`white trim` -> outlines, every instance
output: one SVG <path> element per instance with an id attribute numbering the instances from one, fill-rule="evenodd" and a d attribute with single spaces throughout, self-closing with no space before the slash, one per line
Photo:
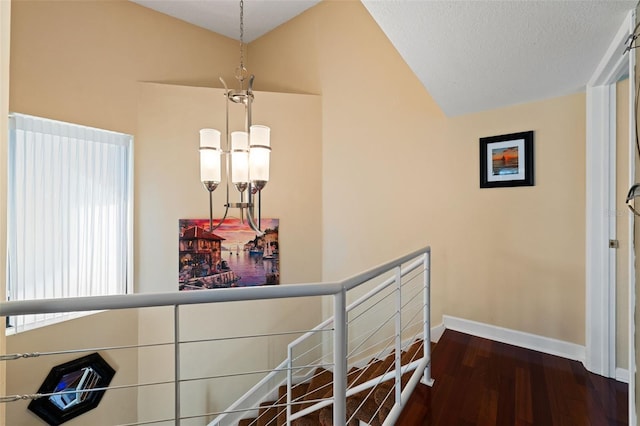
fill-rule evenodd
<path id="1" fill-rule="evenodd" d="M 611 144 L 612 126 L 615 133 L 615 119 L 611 121 L 611 110 L 615 110 L 615 86 L 587 87 L 587 130 L 586 153 L 587 164 L 586 183 L 586 313 L 586 367 L 589 371 L 608 377 L 614 377 L 611 360 L 615 360 L 615 300 L 610 293 L 615 290 L 615 282 L 610 282 L 615 264 L 611 264 L 612 249 L 608 247 L 611 231 L 610 219 L 616 220 L 610 212 L 615 211 L 615 203 L 612 207 L 610 194 L 615 193 L 615 188 L 611 188 L 611 168 L 611 160 L 615 161 L 615 156 L 611 159 L 611 146 L 615 147 L 615 138 Z"/>
<path id="2" fill-rule="evenodd" d="M 444 315 L 443 320 L 445 328 L 488 339 L 557 356 L 582 362 L 584 362 L 585 356 L 585 347 L 577 344 L 546 337 L 478 322 L 450 316 Z"/>
<path id="3" fill-rule="evenodd" d="M 616 368 L 615 373 L 615 379 L 620 382 L 627 383 L 628 385 L 629 381 L 629 370 L 621 368 Z"/>
<path id="4" fill-rule="evenodd" d="M 51 318 L 46 318 L 42 320 L 24 324 L 20 324 L 16 326 L 10 326 L 5 328 L 5 336 L 11 336 L 37 329 L 80 318 L 105 312 L 104 310 L 95 310 L 97 311 L 75 312 L 71 312 L 58 314 Z"/>
<path id="5" fill-rule="evenodd" d="M 135 207 L 135 199 L 134 195 L 135 187 L 135 181 L 136 177 L 134 173 L 134 164 L 135 160 L 134 153 L 135 152 L 134 147 L 135 137 L 130 135 L 131 139 L 129 145 L 129 150 L 128 154 L 129 158 L 129 179 L 128 198 L 127 202 L 128 206 L 127 216 L 128 214 L 127 245 L 127 253 L 128 257 L 127 262 L 127 282 L 125 288 L 125 294 L 133 294 L 140 289 L 136 287 L 134 280 L 135 274 L 135 254 L 134 239 L 135 241 L 134 225 L 136 222 L 134 211 Z"/>
<path id="6" fill-rule="evenodd" d="M 636 270 L 635 265 L 634 216 L 627 208 L 628 222 L 628 239 L 629 243 L 628 254 L 628 336 L 628 370 L 626 370 L 629 396 L 629 426 L 637 426 L 636 403 L 636 386 L 635 373 L 636 369 L 635 348 L 636 344 L 635 331 L 635 311 L 636 303 L 635 278 Z M 628 184 L 630 188 L 635 182 L 636 134 L 636 111 L 635 104 L 636 82 L 636 74 L 635 70 L 636 60 L 636 52 L 630 51 L 628 65 L 629 82 L 628 95 L 629 110 L 628 153 Z M 629 15 L 627 24 L 630 33 L 635 29 L 636 19 L 636 11 L 632 10 Z"/>
<path id="7" fill-rule="evenodd" d="M 616 111 L 615 96 L 615 82 L 629 70 L 629 59 L 623 53 L 628 35 L 633 28 L 633 11 L 630 11 L 596 69 L 587 86 L 586 194 L 586 261 L 585 265 L 586 283 L 586 368 L 590 371 L 608 377 L 615 377 L 616 318 L 615 275 L 615 249 L 608 248 L 608 240 L 615 239 L 615 207 L 615 115 Z"/>
<path id="8" fill-rule="evenodd" d="M 598 65 L 587 85 L 588 87 L 592 87 L 612 84 L 619 80 L 627 71 L 628 67 L 627 57 L 623 54 L 628 36 L 634 30 L 634 19 L 633 15 L 634 11 L 630 10 L 628 14 L 608 48 L 601 61 Z"/>
<path id="9" fill-rule="evenodd" d="M 611 107 L 609 111 L 609 154 L 609 190 L 608 203 L 609 207 L 608 222 L 609 225 L 608 240 L 617 240 L 617 207 L 616 203 L 617 193 L 617 116 L 617 99 L 616 84 L 609 85 L 609 101 Z M 617 344 L 617 310 L 618 310 L 616 293 L 617 289 L 617 248 L 609 248 L 609 278 L 608 299 L 610 303 L 609 316 L 608 320 L 609 326 L 609 349 L 608 358 L 609 364 L 608 368 L 610 372 L 616 372 Z M 626 71 L 626 68 L 621 68 Z"/>
<path id="10" fill-rule="evenodd" d="M 615 306 L 615 298 L 601 304 L 602 308 L 597 308 L 593 299 L 602 289 L 598 289 L 599 260 L 597 256 L 598 250 L 593 247 L 599 231 L 591 219 L 598 216 L 597 206 L 589 204 L 589 193 L 595 187 L 588 182 L 592 173 L 599 173 L 597 160 L 588 158 L 594 153 L 592 126 L 597 126 L 600 121 L 612 117 L 604 111 L 599 115 L 593 114 L 595 110 L 593 103 L 589 104 L 589 93 L 595 86 L 614 85 L 626 71 L 629 76 L 629 186 L 635 182 L 635 134 L 636 130 L 635 119 L 635 53 L 621 54 L 624 50 L 628 35 L 634 31 L 636 22 L 635 10 L 631 9 L 590 81 L 587 88 L 587 186 L 587 256 L 586 260 L 587 302 L 587 328 L 586 341 L 587 369 L 601 374 L 595 366 L 602 367 L 602 360 L 598 359 L 598 345 L 606 342 L 604 336 L 598 335 L 599 329 L 605 328 L 606 324 L 597 321 L 607 321 L 602 311 Z M 626 374 L 629 385 L 629 426 L 637 426 L 635 376 L 636 366 L 635 341 L 635 256 L 634 221 L 629 215 L 629 227 L 627 231 L 629 239 L 628 268 L 628 361 L 629 369 Z M 610 370 L 606 376 L 613 374 L 618 379 L 621 373 L 620 369 Z M 608 103 L 609 112 L 615 112 L 616 104 Z M 615 138 L 604 142 L 615 146 Z M 613 317 L 615 322 L 615 313 L 609 312 L 608 318 Z M 592 262 L 596 262 L 596 269 L 591 269 Z M 600 164 L 606 164 L 608 160 L 603 158 Z M 602 178 L 602 174 L 598 174 L 594 178 Z M 614 262 L 609 268 L 615 268 Z M 615 281 L 609 285 L 616 285 Z M 615 127 L 615 115 L 613 125 Z"/>
<path id="11" fill-rule="evenodd" d="M 441 337 L 444 332 L 446 328 L 443 322 L 440 324 L 431 328 L 431 341 L 437 343 Z"/>

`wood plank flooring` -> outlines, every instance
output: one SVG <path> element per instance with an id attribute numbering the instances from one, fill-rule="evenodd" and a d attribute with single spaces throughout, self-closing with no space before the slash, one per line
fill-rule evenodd
<path id="1" fill-rule="evenodd" d="M 581 363 L 456 332 L 447 329 L 433 350 L 432 372 L 435 382 L 433 388 L 419 384 L 395 426 L 433 425 L 438 426 L 533 426 L 587 426 L 628 425 L 628 385 L 587 372 Z"/>

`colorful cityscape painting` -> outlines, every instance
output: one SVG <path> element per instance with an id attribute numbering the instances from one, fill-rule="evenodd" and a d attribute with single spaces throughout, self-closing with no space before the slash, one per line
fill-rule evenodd
<path id="1" fill-rule="evenodd" d="M 208 219 L 179 219 L 179 290 L 191 290 L 268 285 L 276 285 L 280 283 L 279 262 L 279 242 L 278 237 L 279 219 L 261 219 L 261 228 L 264 232 L 264 236 L 257 236 L 245 220 L 243 224 L 238 218 L 226 219 L 222 225 L 210 232 Z M 214 226 L 219 222 L 214 219 Z"/>

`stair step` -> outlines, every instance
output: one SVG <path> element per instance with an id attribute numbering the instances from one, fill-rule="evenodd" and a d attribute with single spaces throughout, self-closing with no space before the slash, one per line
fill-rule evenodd
<path id="1" fill-rule="evenodd" d="M 386 409 L 393 405 L 395 401 L 391 398 L 387 398 L 391 403 L 380 409 L 380 404 L 376 401 L 375 396 L 381 386 L 387 386 L 387 393 L 393 386 L 394 380 L 390 379 L 382 383 L 372 390 L 368 389 L 354 395 L 347 400 L 347 414 L 349 418 L 355 413 L 355 418 L 374 426 L 381 426 L 389 411 Z M 395 362 L 395 351 L 394 351 L 382 361 L 368 379 L 382 375 L 393 370 L 393 366 Z M 422 347 L 422 341 L 417 341 L 410 346 L 407 350 L 401 354 L 401 364 L 405 365 L 420 357 L 417 353 Z M 386 396 L 386 392 L 383 392 L 383 401 Z"/>
<path id="2" fill-rule="evenodd" d="M 394 379 L 390 379 L 375 387 L 358 393 L 348 398 L 347 403 L 347 417 L 351 417 L 357 411 L 353 419 L 347 426 L 358 426 L 361 421 L 373 426 L 381 426 L 395 401 L 393 396 L 387 397 L 393 391 Z M 333 373 L 323 368 L 317 368 L 309 382 L 292 386 L 292 402 L 304 402 L 292 405 L 292 412 L 295 413 L 316 403 L 314 401 L 333 397 Z M 260 404 L 258 419 L 245 419 L 240 421 L 238 426 L 286 426 L 286 407 L 273 407 L 286 404 L 286 386 L 280 386 L 278 400 L 266 402 Z M 349 370 L 347 377 L 348 386 L 353 387 L 393 370 L 395 359 L 395 351 L 392 351 L 387 357 L 381 360 L 373 360 L 363 368 L 359 369 L 355 367 Z M 333 426 L 333 409 L 332 405 L 293 421 L 293 426 Z M 401 364 L 406 365 L 421 357 L 422 341 L 416 341 L 405 351 L 401 355 Z M 402 376 L 401 381 L 403 388 L 414 372 L 409 372 Z"/>
<path id="3" fill-rule="evenodd" d="M 268 401 L 260 404 L 259 413 L 257 420 L 257 426 L 275 426 L 277 418 L 278 412 L 278 408 L 273 406 L 276 404 L 276 401 Z"/>
<path id="4" fill-rule="evenodd" d="M 323 368 L 317 368 L 314 373 L 313 377 L 309 383 L 309 387 L 303 399 L 305 401 L 310 401 L 322 399 L 327 392 L 332 389 L 333 375 L 331 372 Z M 301 409 L 307 408 L 316 402 L 308 402 L 301 405 Z"/>
<path id="5" fill-rule="evenodd" d="M 353 367 L 347 372 L 347 383 L 348 387 L 352 385 L 362 383 L 368 380 L 367 369 L 374 365 L 370 363 L 362 369 Z M 333 425 L 333 412 L 332 405 L 331 405 L 320 410 L 319 415 L 319 424 L 325 426 Z M 359 422 L 354 419 L 352 422 L 348 423 L 348 426 L 359 426 Z M 333 387 L 324 397 L 328 398 L 333 396 Z"/>
<path id="6" fill-rule="evenodd" d="M 301 401 L 311 401 L 300 404 L 300 410 L 307 408 L 315 404 L 317 402 L 311 402 L 323 398 L 324 394 L 332 387 L 333 378 L 333 374 L 329 371 L 323 368 L 317 368 L 314 372 L 313 376 L 309 383 L 307 391 Z M 317 426 L 319 423 L 319 411 L 314 412 L 301 418 L 297 419 L 291 423 L 295 426 Z"/>
<path id="7" fill-rule="evenodd" d="M 295 403 L 306 394 L 309 387 L 309 383 L 305 383 L 296 384 L 292 386 L 292 402 Z M 279 395 L 278 404 L 286 404 L 287 400 L 287 385 L 279 386 Z M 280 426 L 286 425 L 286 407 L 279 407 L 278 414 L 277 425 Z M 294 404 L 291 408 L 292 413 L 298 412 L 301 408 L 300 404 Z"/>
<path id="8" fill-rule="evenodd" d="M 382 422 L 388 415 L 395 402 L 395 398 L 392 394 L 395 383 L 395 380 L 391 380 L 383 383 L 376 387 L 373 397 L 377 405 L 381 407 L 378 416 Z M 401 356 L 403 366 L 423 357 L 421 353 L 423 346 L 421 341 L 415 343 Z M 414 371 L 409 371 L 401 376 L 401 387 L 404 388 L 410 379 Z"/>
<path id="9" fill-rule="evenodd" d="M 384 403 L 385 405 L 392 406 L 394 402 L 392 398 L 386 398 L 386 396 L 395 383 L 394 379 L 380 384 L 377 388 L 374 396 L 378 396 L 375 399 L 378 404 Z M 421 353 L 423 346 L 421 341 L 419 342 L 415 342 L 401 357 L 401 362 L 403 366 L 423 357 Z M 413 373 L 413 370 L 402 375 L 401 380 L 402 387 L 404 387 Z"/>
<path id="10" fill-rule="evenodd" d="M 363 368 L 359 370 L 360 372 L 352 384 L 355 386 L 359 385 L 367 381 L 374 376 L 375 373 L 382 363 L 382 360 L 377 359 L 373 360 Z"/>
<path id="11" fill-rule="evenodd" d="M 357 426 L 360 420 L 367 422 L 370 421 L 372 426 L 378 426 L 377 419 L 374 415 L 377 409 L 371 389 L 367 389 L 352 396 L 347 399 L 347 418 L 351 418 L 357 409 L 358 413 L 348 425 L 351 426 Z M 353 382 L 355 386 L 363 383 L 386 372 L 393 365 L 395 358 L 395 351 L 394 351 L 383 360 L 376 360 L 370 363 L 357 374 L 354 375 Z M 332 405 L 322 409 L 319 416 L 320 424 L 324 426 L 332 425 L 333 413 Z"/>

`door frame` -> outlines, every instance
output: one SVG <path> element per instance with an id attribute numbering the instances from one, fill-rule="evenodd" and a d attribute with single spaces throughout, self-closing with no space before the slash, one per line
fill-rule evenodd
<path id="1" fill-rule="evenodd" d="M 616 248 L 610 248 L 609 242 L 616 239 L 616 219 L 620 206 L 616 206 L 616 82 L 629 72 L 629 102 L 633 106 L 635 81 L 634 75 L 635 55 L 631 53 L 623 54 L 628 36 L 633 32 L 635 25 L 635 11 L 631 9 L 587 85 L 586 166 L 586 333 L 585 367 L 590 371 L 608 377 L 616 378 Z M 635 308 L 635 275 L 633 233 L 633 221 L 630 216 L 629 225 L 629 332 L 629 425 L 635 425 L 635 328 L 634 316 Z M 635 179 L 635 108 L 631 107 L 629 114 L 629 187 Z"/>

